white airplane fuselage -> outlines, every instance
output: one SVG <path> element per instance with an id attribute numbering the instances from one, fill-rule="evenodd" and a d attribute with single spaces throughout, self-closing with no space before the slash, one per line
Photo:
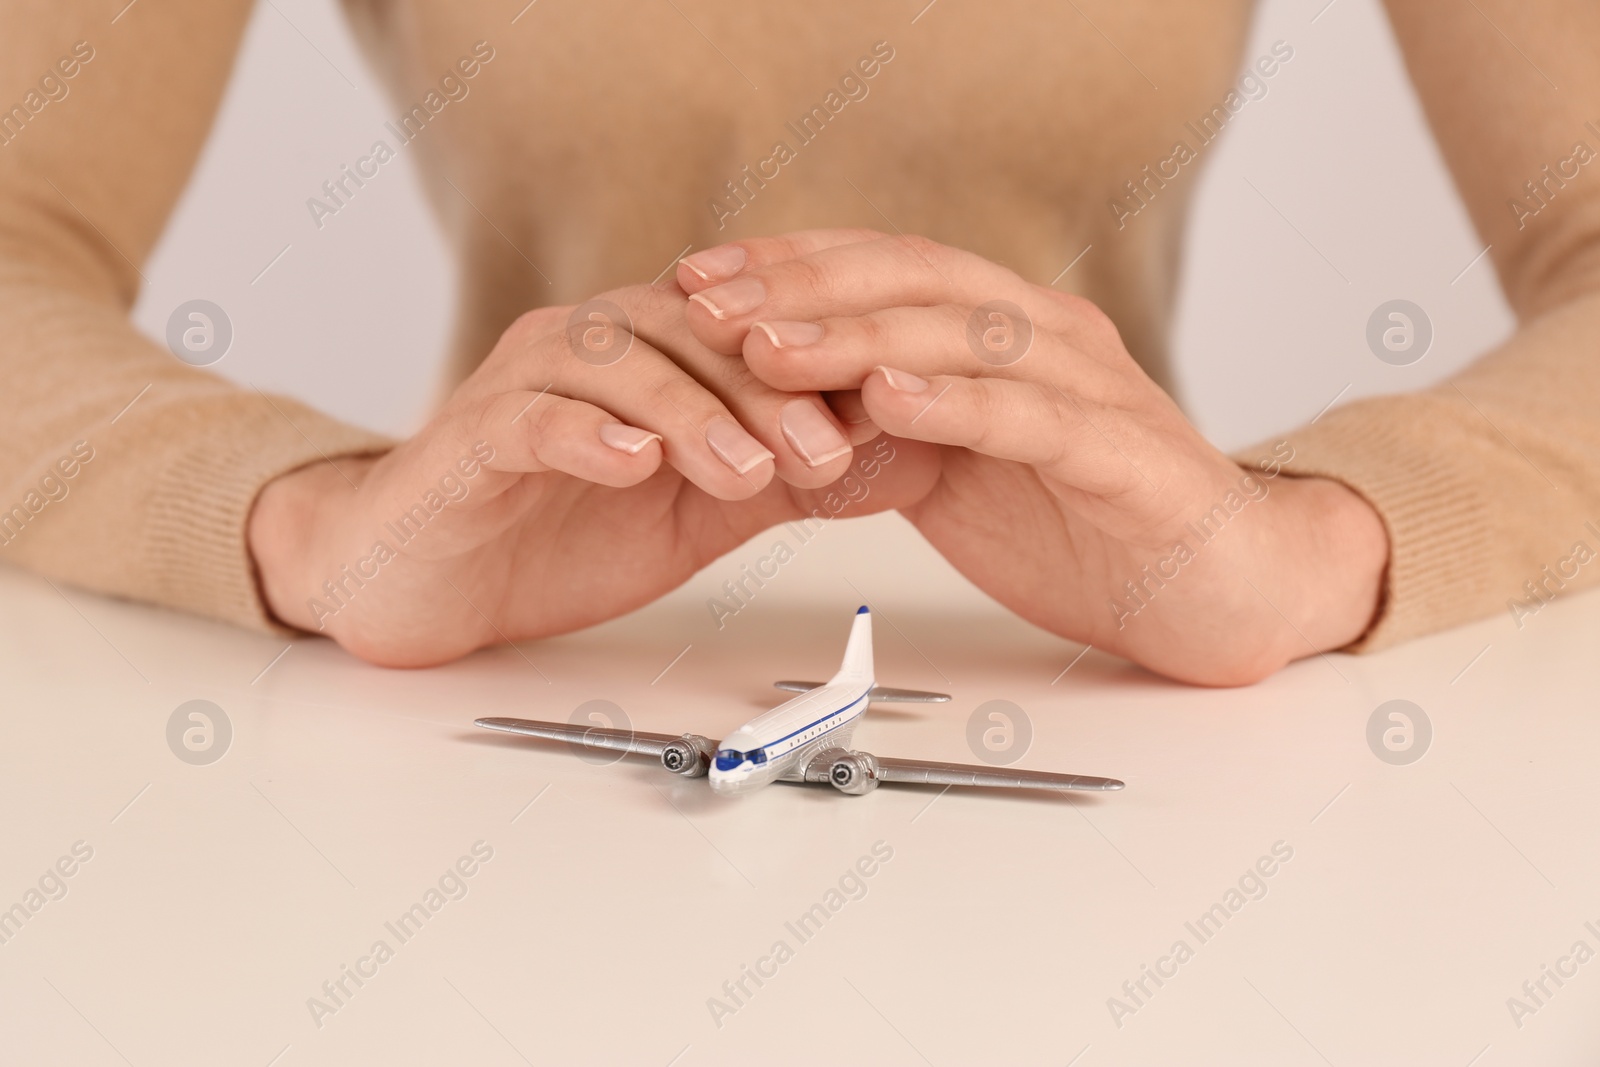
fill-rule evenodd
<path id="1" fill-rule="evenodd" d="M 708 773 L 709 785 L 717 794 L 733 796 L 747 793 L 781 779 L 800 780 L 808 761 L 819 751 L 829 748 L 848 748 L 855 727 L 867 709 L 874 682 L 871 677 L 833 682 L 795 697 L 738 728 L 720 743 Z"/>

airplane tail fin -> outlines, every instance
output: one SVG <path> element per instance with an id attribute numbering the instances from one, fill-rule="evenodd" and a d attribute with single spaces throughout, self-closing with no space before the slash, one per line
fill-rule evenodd
<path id="1" fill-rule="evenodd" d="M 875 680 L 873 659 L 871 614 L 867 606 L 861 606 L 855 615 L 840 670 L 833 680 L 871 683 Z"/>

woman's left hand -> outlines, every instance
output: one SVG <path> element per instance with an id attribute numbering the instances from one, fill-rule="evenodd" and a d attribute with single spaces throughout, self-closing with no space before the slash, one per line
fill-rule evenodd
<path id="1" fill-rule="evenodd" d="M 1192 683 L 1226 685 L 1255 682 L 1293 659 L 1346 645 L 1366 631 L 1378 605 L 1389 544 L 1380 518 L 1362 498 L 1335 481 L 1277 475 L 1282 453 L 1255 469 L 1241 467 L 1207 442 L 1129 355 L 1111 321 L 1089 301 L 1032 283 L 981 257 L 925 239 L 860 231 L 814 231 L 728 244 L 687 257 L 677 276 L 690 295 L 689 326 L 708 348 L 743 357 L 757 377 L 778 390 L 823 390 L 846 422 L 866 418 L 891 435 L 942 445 L 940 477 L 928 495 L 902 511 L 961 572 L 1018 614 L 1058 634 L 1120 654 L 1161 673 Z"/>

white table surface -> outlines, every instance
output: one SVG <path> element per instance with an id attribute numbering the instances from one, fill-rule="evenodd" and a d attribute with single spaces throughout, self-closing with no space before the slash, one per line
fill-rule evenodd
<path id="1" fill-rule="evenodd" d="M 828 528 L 718 632 L 704 601 L 777 536 L 760 537 L 652 607 L 582 634 L 482 652 L 446 668 L 406 673 L 367 667 L 321 639 L 285 641 L 99 597 L 0 567 L 0 909 L 12 906 L 79 841 L 94 853 L 0 948 L 0 1062 L 23 1064 L 507 1064 L 916 1063 L 1473 1065 L 1594 1063 L 1600 1056 L 1600 960 L 1588 960 L 1518 1020 L 1506 1003 L 1581 940 L 1600 950 L 1600 788 L 1600 595 L 1558 600 L 1517 630 L 1508 614 L 1370 657 L 1311 658 L 1248 690 L 1207 691 L 1171 684 L 1093 649 L 1061 676 L 1080 649 L 1013 619 L 956 575 L 896 516 Z M 773 678 L 826 676 L 836 667 L 852 610 L 864 598 L 876 607 L 879 682 L 953 692 L 952 705 L 874 709 L 855 744 L 884 755 L 969 761 L 966 719 L 985 700 L 1010 699 L 1027 712 L 1035 735 L 1021 766 L 1124 778 L 1124 792 L 1069 798 L 882 788 L 862 798 L 788 785 L 729 801 L 642 760 L 594 767 L 562 747 L 474 730 L 478 715 L 565 719 L 584 700 L 614 700 L 645 731 L 722 733 L 778 700 Z M 1399 697 L 1423 707 L 1435 732 L 1425 757 L 1401 767 L 1378 760 L 1365 739 L 1372 710 Z M 165 739 L 173 709 L 194 698 L 220 705 L 234 728 L 226 755 L 205 767 L 179 761 Z M 386 929 L 480 841 L 494 852 L 405 943 Z M 1204 943 L 1187 928 L 1278 843 L 1294 854 Z M 788 928 L 878 844 L 893 854 L 804 942 Z M 393 956 L 317 1021 L 307 1001 L 383 939 Z M 1107 1003 L 1181 939 L 1193 955 L 1120 1020 Z M 791 954 L 739 1004 L 723 991 L 783 940 Z"/>

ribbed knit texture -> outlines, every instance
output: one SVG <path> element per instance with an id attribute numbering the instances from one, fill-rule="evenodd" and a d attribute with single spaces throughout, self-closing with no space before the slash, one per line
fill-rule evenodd
<path id="1" fill-rule="evenodd" d="M 245 542 L 246 522 L 255 497 L 263 485 L 281 474 L 322 459 L 382 451 L 389 445 L 383 438 L 343 425 L 290 400 L 243 394 L 211 407 L 214 418 L 197 427 L 189 446 L 161 471 L 148 506 L 138 565 L 149 577 L 148 596 L 175 607 L 238 622 L 269 624 Z"/>

